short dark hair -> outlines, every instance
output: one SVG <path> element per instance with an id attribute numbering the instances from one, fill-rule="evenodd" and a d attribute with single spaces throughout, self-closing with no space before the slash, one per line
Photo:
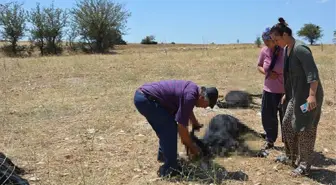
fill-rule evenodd
<path id="1" fill-rule="evenodd" d="M 285 20 L 281 17 L 279 18 L 278 19 L 279 23 L 278 23 L 271 28 L 270 32 L 276 34 L 274 35 L 278 35 L 283 36 L 284 33 L 286 33 L 290 36 L 292 36 L 292 31 L 288 26 L 288 25 Z"/>
<path id="2" fill-rule="evenodd" d="M 216 87 L 207 87 L 201 86 L 201 90 L 200 95 L 201 95 L 209 102 L 209 106 L 212 108 L 216 105 L 218 97 L 218 89 L 217 91 Z"/>

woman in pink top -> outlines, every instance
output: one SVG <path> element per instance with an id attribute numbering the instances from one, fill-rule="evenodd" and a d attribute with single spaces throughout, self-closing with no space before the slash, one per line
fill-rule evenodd
<path id="1" fill-rule="evenodd" d="M 271 38 L 270 35 L 270 28 L 266 28 L 262 35 L 262 39 L 266 46 L 261 49 L 258 62 L 258 71 L 265 75 L 264 86 L 263 90 L 262 103 L 261 116 L 262 120 L 262 124 L 266 134 L 266 141 L 264 149 L 273 148 L 278 135 L 278 122 L 277 114 L 279 111 L 280 123 L 281 126 L 283 115 L 282 109 L 279 106 L 282 97 L 284 93 L 283 72 L 284 58 L 283 53 L 283 49 L 277 46 Z"/>

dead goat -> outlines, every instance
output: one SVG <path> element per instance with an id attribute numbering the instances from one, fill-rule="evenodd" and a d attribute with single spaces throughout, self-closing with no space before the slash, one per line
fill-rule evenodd
<path id="1" fill-rule="evenodd" d="M 224 100 L 220 101 L 217 102 L 217 106 L 220 108 L 248 108 L 252 105 L 250 104 L 257 104 L 253 102 L 253 97 L 261 97 L 262 95 L 255 94 L 251 94 L 245 91 L 233 90 L 234 91 L 230 91 L 225 95 Z"/>
<path id="2" fill-rule="evenodd" d="M 0 152 L 0 184 L 3 185 L 13 185 L 11 184 L 20 185 L 29 185 L 28 181 L 19 176 L 25 174 L 25 170 L 15 165 L 4 153 Z"/>

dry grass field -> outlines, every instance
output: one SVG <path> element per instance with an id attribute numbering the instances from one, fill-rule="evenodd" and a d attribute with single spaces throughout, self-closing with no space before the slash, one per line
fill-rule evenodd
<path id="1" fill-rule="evenodd" d="M 263 77 L 256 68 L 259 49 L 252 45 L 163 45 L 153 46 L 133 45 L 116 47 L 116 54 L 104 55 L 74 55 L 49 57 L 9 58 L 0 56 L 0 72 L 1 76 L 0 93 L 1 138 L 0 147 L 15 163 L 29 170 L 29 174 L 25 175 L 31 184 L 42 185 L 119 185 L 123 184 L 132 185 L 156 184 L 160 185 L 183 184 L 201 184 L 197 179 L 190 181 L 171 182 L 157 179 L 156 172 L 160 164 L 156 160 L 158 141 L 156 136 L 144 119 L 134 108 L 133 97 L 136 88 L 146 82 L 168 79 L 189 79 L 199 84 L 217 86 L 222 96 L 229 90 L 246 90 L 255 94 L 261 94 L 263 83 Z M 223 158 L 217 158 L 215 162 L 226 169 L 230 175 L 220 183 L 233 185 L 240 184 L 264 185 L 283 184 L 289 185 L 300 184 L 336 184 L 336 152 L 335 99 L 336 91 L 335 84 L 336 64 L 335 45 L 325 45 L 322 52 L 320 46 L 311 47 L 318 66 L 325 91 L 325 99 L 323 107 L 323 115 L 320 122 L 315 150 L 316 152 L 312 176 L 292 179 L 289 174 L 291 168 L 274 162 L 275 156 L 282 151 L 272 150 L 268 158 L 258 158 L 235 155 Z M 206 126 L 211 117 L 220 113 L 227 113 L 233 115 L 258 132 L 262 131 L 259 109 L 216 109 L 212 110 L 195 108 L 197 118 Z M 259 148 L 262 144 L 262 140 L 250 141 L 252 147 Z M 244 179 L 231 178 L 236 174 L 244 174 L 249 177 Z M 179 142 L 179 152 L 185 151 Z M 282 142 L 278 140 L 276 145 L 282 147 Z M 204 129 L 199 134 L 203 133 Z"/>

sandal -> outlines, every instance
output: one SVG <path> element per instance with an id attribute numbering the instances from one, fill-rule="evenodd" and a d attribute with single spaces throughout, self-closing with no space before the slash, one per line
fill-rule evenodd
<path id="1" fill-rule="evenodd" d="M 288 164 L 289 160 L 289 158 L 285 155 L 282 154 L 282 155 L 277 156 L 275 160 L 275 162 L 279 162 L 284 164 Z"/>
<path id="2" fill-rule="evenodd" d="M 308 175 L 308 170 L 306 170 L 303 166 L 299 166 L 291 172 L 291 176 L 295 177 L 304 176 Z"/>
<path id="3" fill-rule="evenodd" d="M 265 158 L 269 155 L 269 152 L 267 150 L 261 149 L 258 153 L 257 151 L 256 157 L 260 157 Z"/>
<path id="4" fill-rule="evenodd" d="M 297 166 L 295 163 L 295 161 L 293 161 L 288 157 L 286 155 L 282 154 L 282 155 L 277 156 L 275 160 L 275 162 L 279 162 L 286 165 L 290 165 L 294 167 L 295 169 Z"/>

